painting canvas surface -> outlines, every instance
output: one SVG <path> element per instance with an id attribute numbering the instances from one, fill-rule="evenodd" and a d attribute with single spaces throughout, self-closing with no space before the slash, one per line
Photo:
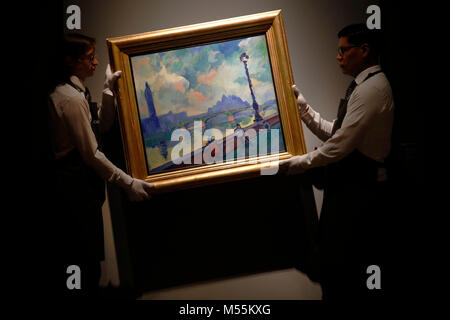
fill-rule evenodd
<path id="1" fill-rule="evenodd" d="M 181 142 L 170 140 L 175 129 L 186 129 L 194 140 L 194 126 L 201 126 L 202 133 L 211 128 L 220 130 L 224 147 L 223 154 L 224 161 L 232 154 L 232 158 L 240 158 L 236 152 L 237 144 L 229 144 L 225 149 L 226 141 L 230 141 L 228 133 L 238 130 L 256 133 L 256 135 L 246 135 L 245 146 L 247 152 L 252 140 L 256 140 L 261 129 L 267 129 L 268 145 L 268 153 L 276 153 L 286 151 L 280 123 L 278 106 L 272 77 L 272 73 L 265 36 L 256 36 L 161 52 L 137 55 L 130 57 L 137 103 L 149 174 L 189 167 L 189 164 L 175 165 L 172 156 L 172 149 Z M 217 142 L 214 137 L 202 139 L 200 146 L 192 141 L 192 156 L 211 144 Z M 271 150 L 271 129 L 279 129 L 277 150 Z"/>

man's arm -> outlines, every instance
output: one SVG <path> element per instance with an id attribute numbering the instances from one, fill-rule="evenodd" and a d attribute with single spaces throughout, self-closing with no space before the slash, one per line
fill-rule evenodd
<path id="1" fill-rule="evenodd" d="M 112 72 L 109 64 L 108 64 L 105 75 L 105 80 L 103 92 L 102 97 L 102 103 L 99 109 L 100 133 L 104 133 L 108 131 L 113 124 L 115 115 L 115 99 L 113 91 L 117 80 L 121 75 L 121 71 Z"/>
<path id="2" fill-rule="evenodd" d="M 356 91 L 352 96 L 348 106 L 348 110 L 342 124 L 342 127 L 335 132 L 336 133 L 315 151 L 299 156 L 295 156 L 290 159 L 281 162 L 280 166 L 287 170 L 288 174 L 292 174 L 301 173 L 310 168 L 324 166 L 340 160 L 357 148 L 364 136 L 365 131 L 368 125 L 375 114 L 377 109 L 377 104 L 379 100 L 369 95 L 362 96 Z M 378 94 L 376 91 L 372 94 Z"/>
<path id="3" fill-rule="evenodd" d="M 120 186 L 125 190 L 132 201 L 137 201 L 149 198 L 153 189 L 153 185 L 138 179 L 133 178 L 117 167 L 110 161 L 106 157 L 98 148 L 98 145 L 90 124 L 90 120 L 88 116 L 88 106 L 80 99 L 72 98 L 67 100 L 63 108 L 63 116 L 73 141 L 85 164 L 94 169 L 99 176 L 103 179 Z"/>
<path id="4" fill-rule="evenodd" d="M 330 122 L 322 118 L 320 114 L 312 109 L 310 105 L 308 105 L 300 111 L 301 113 L 301 119 L 307 126 L 317 137 L 323 141 L 328 140 L 331 136 L 334 121 Z"/>
<path id="5" fill-rule="evenodd" d="M 90 124 L 86 107 L 81 99 L 72 98 L 67 100 L 63 107 L 63 112 L 64 118 L 73 141 L 83 160 L 88 166 L 93 168 L 102 179 L 107 180 L 117 180 L 115 176 L 119 175 L 119 168 L 115 167 L 105 156 L 102 152 L 98 150 L 98 144 Z M 124 177 L 123 181 L 116 181 L 123 186 L 131 184 L 131 180 Z"/>
<path id="6" fill-rule="evenodd" d="M 100 133 L 103 134 L 109 130 L 113 124 L 115 115 L 115 98 L 112 92 L 107 92 L 103 91 L 102 98 L 102 103 L 99 109 L 99 118 L 100 122 L 99 126 L 100 130 Z"/>
<path id="7" fill-rule="evenodd" d="M 322 118 L 320 114 L 312 109 L 312 107 L 308 104 L 307 104 L 306 100 L 297 87 L 295 85 L 292 87 L 296 97 L 302 121 L 306 124 L 309 129 L 320 139 L 323 141 L 325 141 L 330 138 L 334 122 L 330 122 Z"/>

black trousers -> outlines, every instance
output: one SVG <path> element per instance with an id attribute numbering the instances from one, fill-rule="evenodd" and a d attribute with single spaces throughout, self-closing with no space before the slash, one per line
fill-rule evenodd
<path id="1" fill-rule="evenodd" d="M 324 300 L 357 299 L 376 299 L 386 297 L 386 290 L 369 289 L 366 282 L 372 273 L 368 273 L 368 267 L 374 265 L 379 267 L 382 271 L 386 271 L 387 267 L 389 237 L 390 231 L 388 227 L 390 210 L 390 189 L 388 183 L 373 183 L 369 184 L 353 183 L 344 183 L 339 185 L 329 186 L 324 190 L 324 200 L 319 225 L 319 251 L 320 281 L 322 288 Z"/>
<path id="2" fill-rule="evenodd" d="M 318 246 L 319 250 L 319 275 L 324 300 L 357 299 L 366 299 L 383 297 L 386 291 L 368 288 L 367 281 L 371 273 L 368 273 L 368 267 L 374 265 L 380 268 L 382 272 L 386 271 L 387 249 L 389 242 L 389 233 L 390 197 L 391 193 L 389 183 L 376 181 L 377 173 L 379 164 L 356 151 L 339 162 L 325 168 L 323 175 L 324 196 L 319 224 Z"/>

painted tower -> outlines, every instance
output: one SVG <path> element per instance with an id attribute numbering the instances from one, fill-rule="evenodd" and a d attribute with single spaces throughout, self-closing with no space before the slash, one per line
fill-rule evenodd
<path id="1" fill-rule="evenodd" d="M 147 81 L 145 85 L 145 86 L 145 93 L 144 91 L 145 98 L 147 102 L 149 114 L 149 118 L 145 120 L 147 120 L 148 124 L 152 130 L 160 130 L 160 125 L 158 117 L 157 117 L 153 101 L 152 93 L 150 88 Z"/>

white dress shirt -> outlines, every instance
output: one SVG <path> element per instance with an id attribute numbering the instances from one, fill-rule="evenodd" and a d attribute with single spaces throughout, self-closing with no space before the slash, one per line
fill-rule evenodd
<path id="1" fill-rule="evenodd" d="M 92 119 L 88 102 L 85 97 L 85 87 L 79 78 L 71 75 L 70 79 L 77 89 L 68 84 L 60 85 L 56 87 L 54 91 L 50 96 L 50 114 L 52 126 L 52 134 L 54 150 L 56 159 L 60 159 L 76 148 L 79 152 L 83 160 L 89 167 L 93 168 L 102 179 L 119 184 L 124 187 L 131 185 L 133 179 L 109 161 L 103 153 L 98 150 L 98 144 L 91 126 Z M 114 117 L 114 98 L 111 90 L 103 90 L 102 105 L 99 110 L 100 128 L 102 132 L 106 131 L 112 124 Z"/>
<path id="2" fill-rule="evenodd" d="M 377 65 L 368 68 L 360 73 L 355 79 L 357 85 L 349 98 L 346 114 L 341 127 L 331 136 L 334 121 L 326 121 L 315 111 L 309 105 L 301 111 L 301 118 L 310 130 L 320 139 L 325 142 L 315 150 L 301 156 L 298 160 L 298 164 L 304 169 L 322 166 L 338 161 L 348 155 L 356 149 L 366 156 L 382 164 L 389 153 L 393 119 L 394 104 L 390 85 L 384 73 L 381 72 L 365 80 L 369 74 L 382 69 Z M 384 173 L 379 172 L 379 176 Z"/>

